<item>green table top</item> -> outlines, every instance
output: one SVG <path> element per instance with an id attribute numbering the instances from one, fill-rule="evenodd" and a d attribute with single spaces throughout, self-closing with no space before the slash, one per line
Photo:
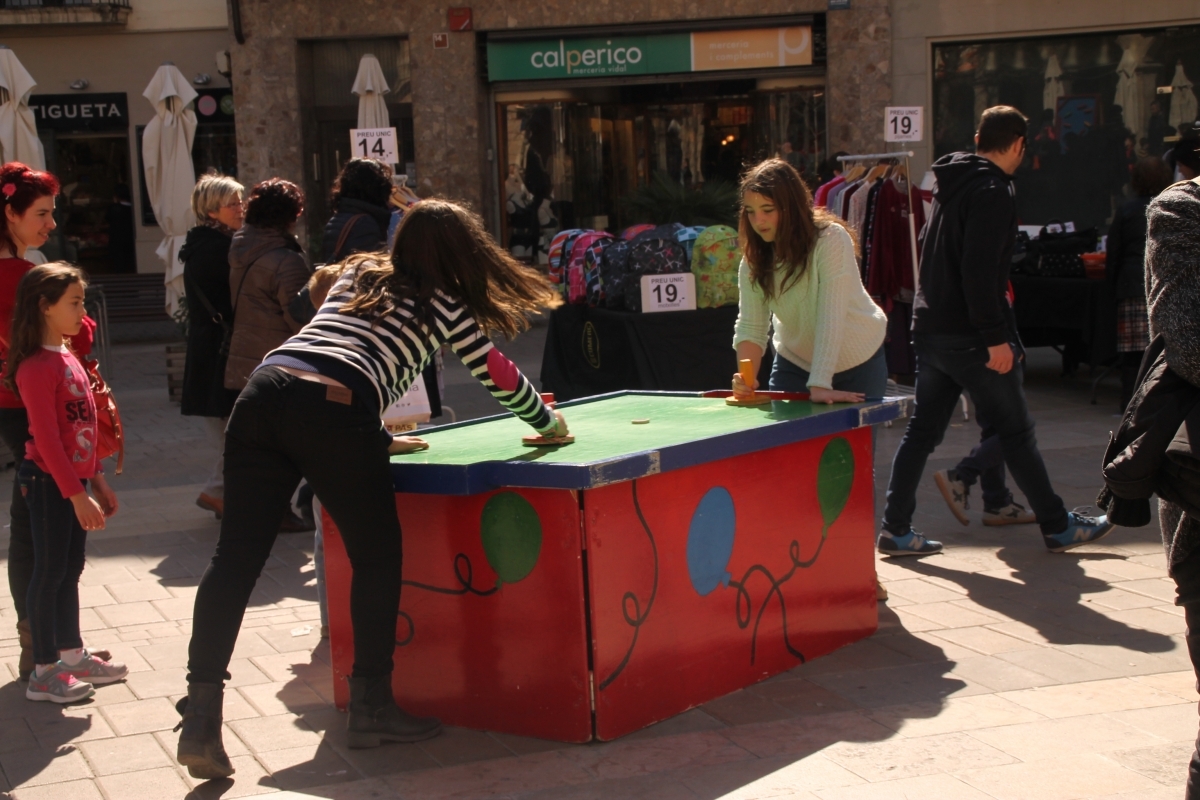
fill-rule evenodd
<path id="1" fill-rule="evenodd" d="M 535 431 L 511 414 L 423 430 L 417 434 L 429 442 L 430 450 L 392 457 L 393 470 L 398 490 L 445 494 L 467 494 L 504 486 L 545 486 L 557 488 L 586 488 L 776 446 L 904 416 L 905 401 L 893 397 L 857 404 L 822 405 L 803 401 L 775 401 L 764 406 L 730 407 L 723 398 L 705 398 L 693 393 L 623 392 L 559 404 L 576 442 L 556 447 L 523 446 L 521 438 Z M 650 419 L 648 424 L 632 424 L 633 419 Z"/>

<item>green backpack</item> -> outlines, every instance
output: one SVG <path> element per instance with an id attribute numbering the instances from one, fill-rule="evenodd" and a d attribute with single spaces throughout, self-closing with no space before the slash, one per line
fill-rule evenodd
<path id="1" fill-rule="evenodd" d="M 697 308 L 713 308 L 737 304 L 739 299 L 738 284 L 738 271 L 742 256 L 738 241 L 738 232 L 729 226 L 719 225 L 706 228 L 698 236 L 693 247 L 691 270 L 695 277 L 697 300 Z"/>

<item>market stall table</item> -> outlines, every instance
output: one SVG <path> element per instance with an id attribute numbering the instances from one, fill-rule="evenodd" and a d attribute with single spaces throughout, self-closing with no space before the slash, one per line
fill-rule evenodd
<path id="1" fill-rule="evenodd" d="M 560 404 L 577 439 L 570 445 L 532 449 L 521 445 L 529 427 L 509 415 L 422 431 L 431 449 L 393 458 L 397 508 L 404 533 L 404 576 L 394 673 L 396 701 L 413 713 L 437 715 L 449 724 L 564 741 L 610 740 L 781 672 L 868 635 L 876 629 L 871 426 L 905 415 L 904 399 L 829 406 L 790 400 L 739 408 L 698 394 L 625 392 Z M 337 527 L 325 516 L 325 546 L 335 698 L 344 708 L 353 650 L 349 606 L 350 567 Z"/>

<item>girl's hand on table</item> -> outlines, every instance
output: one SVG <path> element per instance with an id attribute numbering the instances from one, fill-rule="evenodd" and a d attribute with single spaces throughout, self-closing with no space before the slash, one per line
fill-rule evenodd
<path id="1" fill-rule="evenodd" d="M 92 480 L 92 488 L 95 499 L 106 517 L 113 517 L 117 512 L 119 504 L 115 493 L 107 483 L 105 478 L 100 474 L 96 474 Z"/>
<path id="2" fill-rule="evenodd" d="M 411 453 L 429 449 L 429 443 L 419 437 L 413 436 L 396 435 L 392 437 L 392 442 L 388 449 L 389 455 L 394 455 Z"/>
<path id="3" fill-rule="evenodd" d="M 755 379 L 753 387 L 748 387 L 744 381 L 740 373 L 734 373 L 732 381 L 732 389 L 735 398 L 744 399 L 749 398 L 759 386 L 759 381 Z"/>
<path id="4" fill-rule="evenodd" d="M 84 490 L 69 498 L 73 505 L 78 520 L 84 531 L 105 529 L 105 514 L 99 504 Z"/>
<path id="5" fill-rule="evenodd" d="M 834 404 L 835 403 L 856 403 L 865 401 L 865 396 L 863 393 L 840 391 L 819 387 L 809 387 L 810 401 L 814 403 Z"/>

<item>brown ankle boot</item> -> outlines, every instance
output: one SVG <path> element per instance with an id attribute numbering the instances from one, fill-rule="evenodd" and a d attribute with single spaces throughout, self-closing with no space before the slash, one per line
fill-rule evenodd
<path id="1" fill-rule="evenodd" d="M 25 619 L 18 622 L 17 627 L 19 637 L 20 651 L 18 668 L 20 681 L 27 681 L 35 666 L 32 649 L 32 636 L 29 620 Z"/>

